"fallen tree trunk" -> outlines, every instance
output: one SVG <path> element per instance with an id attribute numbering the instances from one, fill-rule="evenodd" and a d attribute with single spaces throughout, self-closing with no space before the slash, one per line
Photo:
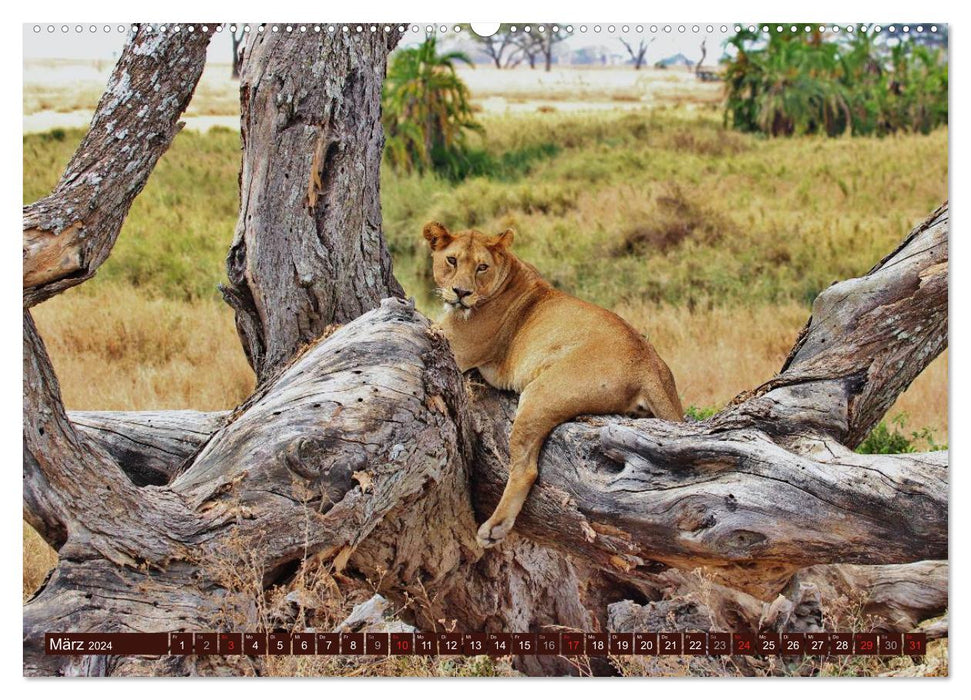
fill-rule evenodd
<path id="1" fill-rule="evenodd" d="M 925 367 L 946 348 L 948 335 L 948 265 L 949 209 L 946 201 L 864 276 L 833 284 L 817 296 L 810 317 L 779 374 L 761 386 L 737 396 L 729 409 L 711 419 L 716 427 L 755 426 L 783 444 L 795 444 L 806 435 L 813 442 L 838 443 L 850 448 L 857 447 L 899 396 Z"/>
<path id="2" fill-rule="evenodd" d="M 844 625 L 851 622 L 845 618 L 856 617 L 861 618 L 858 623 L 873 631 L 890 632 L 909 632 L 917 628 L 920 622 L 943 615 L 948 609 L 949 564 L 945 561 L 922 561 L 909 564 L 886 566 L 863 566 L 849 565 L 815 566 L 796 573 L 789 585 L 790 590 L 806 584 L 816 587 L 824 600 L 835 602 L 842 599 L 844 609 L 839 616 Z"/>
<path id="3" fill-rule="evenodd" d="M 103 411 L 68 411 L 68 418 L 82 435 L 100 444 L 137 486 L 166 484 L 172 479 L 184 462 L 196 454 L 212 435 L 225 424 L 230 411 L 206 412 L 184 410 L 180 411 Z"/>
<path id="4" fill-rule="evenodd" d="M 754 429 L 714 430 L 710 425 L 597 417 L 558 427 L 547 442 L 540 464 L 540 476 L 516 525 L 520 534 L 585 557 L 630 577 L 655 570 L 659 562 L 680 568 L 709 567 L 722 582 L 771 599 L 797 570 L 816 563 L 880 563 L 947 558 L 947 456 L 945 452 L 913 455 L 858 455 L 843 449 L 827 460 L 809 458 L 788 450 Z M 514 401 L 486 390 L 475 402 L 481 409 L 483 434 L 478 455 L 476 502 L 482 516 L 498 499 L 504 484 L 505 440 L 514 409 Z"/>
<path id="5" fill-rule="evenodd" d="M 538 479 L 512 536 L 497 550 L 484 552 L 475 545 L 476 525 L 493 507 L 505 482 L 513 398 L 482 386 L 468 387 L 441 334 L 406 301 L 376 298 L 398 293 L 379 234 L 375 155 L 381 136 L 376 114 L 365 109 L 367 129 L 341 101 L 318 103 L 319 90 L 272 77 L 299 59 L 278 60 L 268 35 L 243 74 L 253 120 L 246 133 L 287 146 L 267 153 L 266 167 L 298 163 L 310 186 L 303 214 L 284 180 L 254 176 L 258 158 L 243 167 L 245 200 L 229 265 L 240 336 L 262 381 L 252 397 L 231 413 L 69 414 L 64 410 L 54 370 L 28 310 L 24 314 L 24 517 L 59 552 L 58 566 L 24 609 L 25 674 L 258 673 L 259 667 L 244 659 L 47 657 L 41 648 L 44 631 L 236 631 L 269 626 L 263 596 L 273 586 L 291 587 L 309 567 L 321 567 L 384 594 L 418 628 L 474 631 L 605 630 L 611 604 L 630 599 L 635 605 L 709 589 L 724 624 L 757 625 L 797 570 L 817 564 L 899 564 L 947 557 L 947 454 L 860 455 L 850 452 L 901 391 L 947 345 L 947 209 L 946 204 L 866 276 L 826 289 L 780 375 L 705 422 L 682 424 L 599 416 L 559 426 L 544 446 Z M 368 35 L 333 39 L 334 81 L 351 91 L 346 103 L 373 106 L 390 40 Z M 24 239 L 25 308 L 90 275 L 94 267 L 69 264 L 36 278 L 55 254 Z M 940 609 L 940 571 L 931 604 L 883 604 L 886 614 L 912 620 Z M 148 172 L 109 182 L 110 200 L 127 207 Z M 99 265 L 118 232 L 107 213 L 94 235 Z M 538 657 L 518 662 L 530 673 L 567 672 L 566 661 Z M 279 219 L 248 223 L 265 205 L 277 207 Z M 349 170 L 360 167 L 365 181 L 351 198 Z M 680 572 L 703 567 L 709 583 L 694 583 Z M 373 308 L 328 336 L 330 321 L 346 319 Z M 278 222 L 294 225 L 294 234 L 271 238 Z M 350 265 L 342 253 L 359 247 L 367 254 Z M 913 585 L 873 585 L 874 590 L 908 591 Z M 362 272 L 366 289 L 340 280 Z M 254 181 L 266 184 L 262 199 L 246 189 Z M 124 55 L 151 49 L 134 40 Z M 275 294 L 292 305 L 261 304 Z M 778 606 L 772 620 L 792 618 Z M 179 114 L 166 111 L 170 128 Z"/>

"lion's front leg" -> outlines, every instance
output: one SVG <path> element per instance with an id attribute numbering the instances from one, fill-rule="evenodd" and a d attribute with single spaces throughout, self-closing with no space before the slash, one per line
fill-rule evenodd
<path id="1" fill-rule="evenodd" d="M 550 406 L 544 401 L 543 392 L 532 386 L 522 395 L 510 438 L 510 463 L 509 476 L 500 501 L 492 515 L 478 530 L 477 541 L 484 548 L 493 547 L 505 538 L 512 529 L 534 482 L 538 476 L 538 459 L 543 443 L 548 435 L 562 420 L 550 412 Z"/>

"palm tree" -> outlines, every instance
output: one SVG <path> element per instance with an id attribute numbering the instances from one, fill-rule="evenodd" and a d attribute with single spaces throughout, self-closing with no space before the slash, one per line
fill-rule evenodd
<path id="1" fill-rule="evenodd" d="M 449 167 L 466 152 L 466 131 L 483 129 L 475 120 L 469 99 L 469 89 L 456 72 L 455 62 L 463 62 L 471 66 L 471 58 L 460 52 L 438 53 L 437 37 L 433 34 L 417 47 L 405 49 L 394 54 L 389 66 L 382 102 L 387 156 L 393 167 L 405 170 Z"/>

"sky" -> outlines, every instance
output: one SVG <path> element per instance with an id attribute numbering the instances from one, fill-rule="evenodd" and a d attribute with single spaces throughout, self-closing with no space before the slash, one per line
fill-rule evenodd
<path id="1" fill-rule="evenodd" d="M 703 25 L 693 24 L 678 25 L 588 24 L 569 25 L 574 27 L 573 35 L 559 46 L 573 50 L 586 46 L 605 46 L 618 53 L 626 53 L 617 36 L 624 36 L 635 48 L 640 39 L 654 38 L 647 53 L 647 60 L 651 62 L 680 52 L 692 60 L 700 58 L 701 39 L 707 36 L 708 58 L 705 63 L 715 62 L 722 53 L 721 44 L 732 33 L 733 25 L 729 23 Z M 55 58 L 63 59 L 114 60 L 120 54 L 127 34 L 116 24 L 112 25 L 28 23 L 23 25 L 24 59 Z M 216 34 L 209 48 L 209 61 L 228 63 L 231 53 L 231 41 L 227 29 Z M 418 43 L 424 38 L 427 28 L 435 25 L 424 23 L 411 26 L 419 31 L 408 31 L 399 46 L 406 46 Z M 455 36 L 451 23 L 443 36 L 450 37 Z M 720 31 L 722 25 L 728 29 L 728 34 Z M 637 32 L 637 26 L 643 27 L 642 33 Z M 628 32 L 623 31 L 623 26 L 628 26 Z M 677 31 L 683 25 L 684 32 Z"/>
<path id="2" fill-rule="evenodd" d="M 23 54 L 25 59 L 51 59 L 117 60 L 126 41 L 128 25 L 113 24 L 109 25 L 102 24 L 26 23 L 23 27 Z M 209 60 L 228 63 L 231 55 L 231 41 L 227 31 L 217 33 L 209 48 Z M 125 30 L 119 32 L 119 26 Z"/>
<path id="3" fill-rule="evenodd" d="M 660 59 L 681 53 L 694 63 L 700 59 L 702 39 L 706 41 L 705 65 L 715 65 L 726 52 L 725 42 L 734 32 L 735 23 L 730 22 L 712 23 L 656 24 L 610 23 L 568 24 L 565 28 L 573 28 L 570 37 L 559 44 L 561 50 L 574 50 L 585 47 L 604 47 L 610 52 L 626 56 L 626 50 L 618 38 L 622 37 L 635 49 L 641 40 L 650 40 L 645 62 L 649 65 Z M 56 58 L 62 59 L 115 60 L 120 54 L 127 35 L 127 25 L 27 23 L 23 25 L 23 53 L 25 59 Z M 455 24 L 414 23 L 409 27 L 398 47 L 414 45 L 421 42 L 429 31 L 436 31 L 446 39 L 468 36 L 468 31 L 455 33 Z M 229 27 L 217 31 L 209 47 L 208 61 L 218 63 L 228 63 L 232 53 Z M 258 25 L 252 24 L 254 32 Z M 280 25 L 283 32 L 286 25 Z"/>

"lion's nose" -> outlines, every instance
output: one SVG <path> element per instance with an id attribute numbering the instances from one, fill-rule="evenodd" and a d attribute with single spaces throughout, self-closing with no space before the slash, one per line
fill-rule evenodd
<path id="1" fill-rule="evenodd" d="M 468 296 L 472 293 L 471 290 L 467 290 L 459 288 L 453 287 L 452 289 L 456 296 L 460 300 Z"/>

